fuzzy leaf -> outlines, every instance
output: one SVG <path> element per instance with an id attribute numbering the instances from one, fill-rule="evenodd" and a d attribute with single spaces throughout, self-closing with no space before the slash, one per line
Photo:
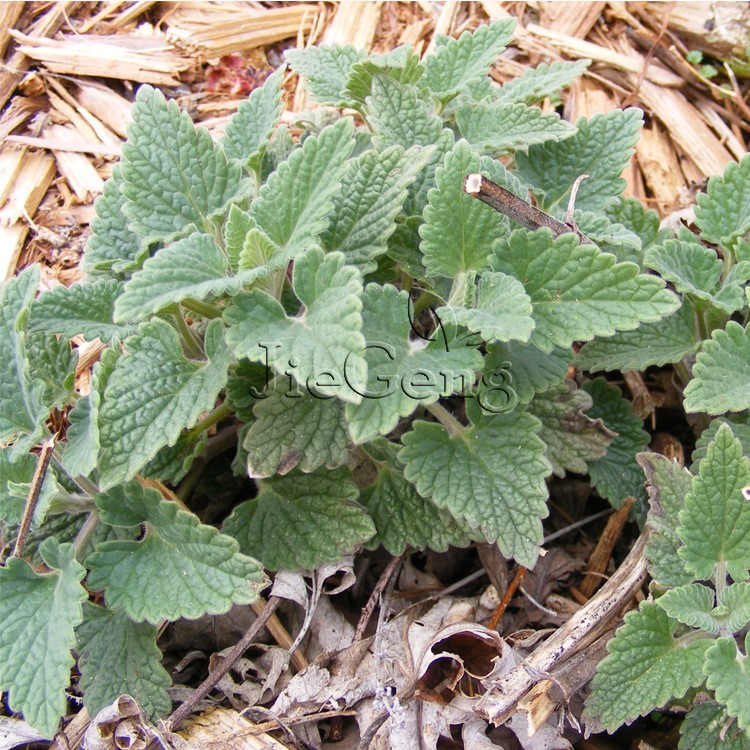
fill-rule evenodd
<path id="1" fill-rule="evenodd" d="M 590 396 L 584 391 L 577 389 L 572 381 L 567 380 L 562 383 L 553 386 L 548 390 L 534 397 L 527 410 L 541 421 L 542 427 L 539 435 L 547 447 L 546 456 L 552 466 L 553 474 L 563 478 L 567 470 L 582 474 L 588 473 L 588 462 L 602 458 L 617 435 L 607 428 L 601 419 L 592 419 L 583 413 L 591 408 L 593 402 Z"/>
<path id="2" fill-rule="evenodd" d="M 377 476 L 375 482 L 362 491 L 360 502 L 366 507 L 378 533 L 365 545 L 372 550 L 382 544 L 393 556 L 401 555 L 409 547 L 416 549 L 428 548 L 439 552 L 447 550 L 449 545 L 462 547 L 468 545 L 472 539 L 471 535 L 454 520 L 448 512 L 440 509 L 432 502 L 421 497 L 403 475 L 403 468 L 396 459 L 397 446 L 381 438 L 367 445 L 366 450 L 376 464 Z"/>
<path id="3" fill-rule="evenodd" d="M 59 286 L 42 294 L 32 306 L 27 328 L 27 332 L 43 332 L 60 335 L 69 339 L 80 334 L 90 341 L 98 337 L 107 344 L 114 336 L 122 337 L 132 331 L 112 321 L 115 301 L 122 291 L 122 285 L 117 280 L 109 278 L 98 278 L 88 283 L 77 283 L 69 287 Z"/>
<path id="4" fill-rule="evenodd" d="M 201 300 L 225 294 L 236 294 L 241 286 L 243 278 L 230 277 L 227 258 L 210 235 L 195 232 L 172 243 L 159 251 L 145 262 L 143 268 L 135 273 L 125 286 L 125 290 L 115 303 L 115 318 L 119 323 L 142 319 L 174 303 L 178 303 L 187 298 Z"/>
<path id="5" fill-rule="evenodd" d="M 544 351 L 552 351 L 555 344 L 566 349 L 576 340 L 589 340 L 595 337 L 612 335 L 617 331 L 634 329 L 642 322 L 656 321 L 675 311 L 680 303 L 676 296 L 664 288 L 664 282 L 653 276 L 639 274 L 637 266 L 630 263 L 616 263 L 614 256 L 602 252 L 593 245 L 579 245 L 575 234 L 566 234 L 555 239 L 547 228 L 532 232 L 516 229 L 508 239 L 500 239 L 496 245 L 492 264 L 495 269 L 514 276 L 522 282 L 532 302 L 536 326 L 530 341 Z"/>
<path id="6" fill-rule="evenodd" d="M 226 255 L 232 273 L 236 273 L 239 268 L 239 259 L 248 234 L 257 227 L 255 220 L 246 212 L 232 204 L 225 224 L 223 237 Z"/>
<path id="7" fill-rule="evenodd" d="M 242 549 L 262 560 L 264 566 L 272 570 L 314 569 L 327 562 L 335 562 L 345 555 L 352 552 L 376 532 L 372 521 L 356 500 L 359 494 L 346 468 L 309 474 L 295 474 L 261 481 L 259 496 L 237 506 L 224 524 L 223 531 L 237 539 Z"/>
<path id="8" fill-rule="evenodd" d="M 75 370 L 78 359 L 78 349 L 71 349 L 68 339 L 45 333 L 35 333 L 26 336 L 26 352 L 28 376 L 32 386 L 44 385 L 44 400 L 47 405 L 62 409 L 70 400 L 73 394 L 75 383 Z"/>
<path id="9" fill-rule="evenodd" d="M 732 431 L 734 435 L 740 442 L 742 446 L 743 454 L 750 459 L 750 415 L 729 415 L 729 417 L 723 417 L 712 420 L 709 425 L 701 434 L 696 443 L 695 449 L 691 457 L 694 471 L 699 461 L 705 458 L 708 445 L 713 441 L 721 425 L 726 424 Z"/>
<path id="10" fill-rule="evenodd" d="M 657 601 L 658 605 L 672 618 L 691 627 L 698 628 L 714 634 L 719 633 L 719 625 L 711 614 L 715 604 L 713 590 L 699 583 L 691 583 L 666 591 Z"/>
<path id="11" fill-rule="evenodd" d="M 164 446 L 157 453 L 140 471 L 143 476 L 161 481 L 176 486 L 185 476 L 193 464 L 206 450 L 208 435 L 204 430 L 195 436 L 188 432 L 184 432 L 173 446 Z"/>
<path id="12" fill-rule="evenodd" d="M 38 574 L 26 561 L 16 557 L 9 559 L 4 567 L 0 567 L 0 690 L 7 691 L 10 709 L 23 712 L 25 720 L 50 740 L 55 733 L 61 716 L 66 710 L 65 690 L 70 682 L 70 671 L 74 662 L 70 652 L 75 642 L 74 629 L 82 620 L 82 602 L 87 599 L 87 592 L 80 583 L 86 571 L 75 559 L 74 547 L 70 544 L 59 545 L 53 537 L 41 543 L 40 552 L 51 572 Z"/>
<path id="13" fill-rule="evenodd" d="M 741 631 L 750 621 L 750 583 L 742 581 L 728 586 L 718 593 L 717 600 L 717 609 L 713 612 L 716 619 L 725 624 L 728 629 L 733 632 Z"/>
<path id="14" fill-rule="evenodd" d="M 520 103 L 511 104 L 499 103 L 472 103 L 460 106 L 455 113 L 456 123 L 461 134 L 474 148 L 481 152 L 495 157 L 510 152 L 525 150 L 531 145 L 544 143 L 548 141 L 558 141 L 576 134 L 575 126 L 563 120 L 555 113 L 544 113 L 536 107 L 530 107 Z"/>
<path id="15" fill-rule="evenodd" d="M 718 414 L 729 411 L 741 411 L 750 407 L 750 323 L 743 329 L 739 323 L 730 320 L 724 330 L 718 329 L 713 332 L 710 340 L 704 341 L 702 350 L 698 353 L 693 370 L 693 378 L 688 384 L 684 393 L 684 405 L 687 412 L 705 411 L 710 414 Z"/>
<path id="16" fill-rule="evenodd" d="M 407 44 L 398 47 L 385 54 L 371 54 L 366 60 L 352 64 L 346 87 L 347 96 L 353 101 L 363 103 L 372 92 L 372 82 L 375 75 L 384 75 L 404 84 L 412 84 L 417 83 L 424 73 L 424 67 L 420 61 L 419 55 L 414 54 L 412 44 Z"/>
<path id="17" fill-rule="evenodd" d="M 340 191 L 347 160 L 354 147 L 354 131 L 352 119 L 347 117 L 322 130 L 318 136 L 310 136 L 269 177 L 252 204 L 250 213 L 258 225 L 283 252 L 292 257 L 314 245 L 320 234 L 326 229 L 334 207 L 333 197 Z"/>
<path id="18" fill-rule="evenodd" d="M 658 585 L 665 587 L 676 587 L 691 583 L 695 578 L 685 569 L 685 563 L 679 555 L 678 550 L 682 544 L 677 534 L 680 510 L 684 507 L 684 500 L 691 488 L 692 476 L 688 470 L 680 466 L 675 462 L 657 453 L 640 453 L 636 457 L 645 474 L 650 506 L 647 522 L 652 530 L 646 545 L 646 556 L 650 563 L 649 572 Z"/>
<path id="19" fill-rule="evenodd" d="M 474 332 L 479 333 L 486 342 L 506 342 L 512 340 L 527 342 L 535 326 L 532 316 L 532 304 L 521 283 L 511 276 L 497 272 L 485 272 L 480 277 L 476 291 L 475 307 L 441 307 L 437 313 L 445 320 L 452 320 Z"/>
<path id="20" fill-rule="evenodd" d="M 122 608 L 132 620 L 156 624 L 162 619 L 174 620 L 181 617 L 194 619 L 206 614 L 224 613 L 234 604 L 246 604 L 254 601 L 266 580 L 257 561 L 240 553 L 236 542 L 213 527 L 201 524 L 196 516 L 180 509 L 176 503 L 162 500 L 157 490 L 145 489 L 135 480 L 100 494 L 96 498 L 102 521 L 114 526 L 130 527 L 145 523 L 146 531 L 142 539 L 102 542 L 85 562 L 90 572 L 86 584 L 93 590 L 104 590 L 108 608 Z"/>
<path id="21" fill-rule="evenodd" d="M 20 525 L 37 465 L 37 456 L 32 453 L 22 453 L 14 455 L 12 447 L 2 447 L 0 451 L 0 519 L 3 523 L 16 526 Z M 56 490 L 56 475 L 54 467 L 50 466 L 44 479 L 33 518 L 32 528 L 36 528 L 43 522 L 51 500 Z"/>
<path id="22" fill-rule="evenodd" d="M 745 638 L 745 654 L 740 653 L 734 638 L 725 637 L 717 639 L 706 652 L 704 669 L 707 687 L 713 690 L 716 700 L 723 704 L 730 716 L 736 717 L 739 728 L 746 731 L 750 728 L 750 672 L 747 653 L 750 646 L 750 633 Z"/>
<path id="23" fill-rule="evenodd" d="M 585 212 L 578 210 L 574 210 L 573 219 L 579 230 L 589 239 L 607 252 L 614 254 L 619 262 L 630 260 L 640 265 L 642 245 L 640 237 L 635 233 L 621 224 L 614 222 L 601 213 Z"/>
<path id="24" fill-rule="evenodd" d="M 658 605 L 643 601 L 638 611 L 625 614 L 625 623 L 607 645 L 609 655 L 599 664 L 584 715 L 588 731 L 613 730 L 664 705 L 672 697 L 681 698 L 689 688 L 699 686 L 703 681 L 702 667 L 704 655 L 712 640 L 699 640 L 683 645 L 674 637 L 678 623 L 670 618 Z"/>
<path id="25" fill-rule="evenodd" d="M 349 425 L 349 434 L 355 443 L 364 443 L 395 428 L 400 417 L 410 416 L 419 405 L 428 405 L 456 391 L 467 391 L 475 379 L 474 371 L 482 366 L 482 357 L 476 349 L 455 338 L 455 330 L 449 323 L 434 332 L 429 343 L 421 339 L 410 340 L 411 325 L 408 293 L 389 285 L 382 287 L 370 283 L 366 288 L 363 300 L 363 332 L 367 342 L 365 354 L 368 376 L 366 388 L 359 389 L 362 399 L 359 404 L 347 404 L 346 415 Z"/>
<path id="26" fill-rule="evenodd" d="M 49 407 L 45 405 L 45 389 L 42 383 L 33 381 L 29 375 L 26 360 L 27 352 L 26 337 L 23 329 L 26 313 L 32 302 L 39 280 L 39 266 L 32 266 L 16 276 L 0 284 L 0 359 L 4 368 L 3 376 L 0 380 L 0 441 L 5 442 L 22 433 L 31 433 L 30 442 L 34 443 L 41 434 L 41 427 L 49 412 Z"/>
<path id="27" fill-rule="evenodd" d="M 532 104 L 554 94 L 572 83 L 579 78 L 590 64 L 590 60 L 582 59 L 574 62 L 554 62 L 550 64 L 543 63 L 533 68 L 527 69 L 520 75 L 503 84 L 495 96 L 495 101 L 504 104 L 512 104 L 518 102 Z"/>
<path id="28" fill-rule="evenodd" d="M 545 446 L 537 436 L 541 423 L 532 415 L 517 411 L 509 413 L 482 417 L 477 424 L 451 436 L 442 425 L 420 421 L 415 422 L 411 430 L 402 437 L 403 448 L 398 457 L 406 466 L 404 474 L 422 496 L 431 499 L 438 507 L 446 509 L 456 520 L 482 532 L 490 542 L 497 541 L 503 555 L 515 558 L 519 564 L 531 568 L 535 564 L 542 539 L 541 519 L 547 515 L 546 501 L 547 491 L 544 479 L 550 472 L 550 465 L 544 457 Z"/>
<path id="29" fill-rule="evenodd" d="M 651 366 L 662 366 L 669 363 L 677 362 L 695 352 L 700 346 L 695 324 L 695 309 L 689 301 L 683 300 L 681 308 L 676 312 L 657 322 L 643 324 L 633 331 L 620 332 L 609 338 L 598 338 L 584 345 L 576 357 L 576 364 L 582 369 L 593 372 L 600 371 L 642 371 Z"/>
<path id="30" fill-rule="evenodd" d="M 92 234 L 87 243 L 81 262 L 81 269 L 88 274 L 130 271 L 140 266 L 143 259 L 148 253 L 148 247 L 137 233 L 130 230 L 125 208 L 127 201 L 121 190 L 123 182 L 120 164 L 114 167 L 111 178 L 104 184 L 103 193 L 94 204 L 96 216 L 91 223 Z"/>
<path id="31" fill-rule="evenodd" d="M 646 496 L 643 477 L 635 459 L 636 455 L 646 447 L 649 441 L 649 434 L 642 429 L 642 420 L 633 413 L 631 403 L 622 397 L 619 388 L 608 384 L 604 377 L 583 383 L 583 389 L 592 396 L 593 405 L 588 411 L 588 416 L 593 419 L 601 418 L 609 429 L 615 432 L 617 436 L 608 448 L 605 457 L 589 463 L 589 473 L 593 484 L 601 496 L 607 498 L 615 507 L 619 507 L 627 496 L 631 495 L 640 501 L 645 501 Z"/>
<path id="32" fill-rule="evenodd" d="M 304 392 L 289 387 L 287 378 L 277 378 L 256 405 L 254 409 L 255 419 L 249 426 L 243 444 L 248 454 L 248 471 L 251 478 L 269 477 L 276 473 L 286 474 L 297 465 L 306 474 L 324 465 L 331 470 L 345 463 L 348 453 L 348 440 L 343 405 L 340 400 L 321 396 L 311 389 Z"/>
<path id="33" fill-rule="evenodd" d="M 730 247 L 750 229 L 750 158 L 746 156 L 738 163 L 732 162 L 728 164 L 722 176 L 714 176 L 709 179 L 706 193 L 699 194 L 696 199 L 698 204 L 695 214 L 695 222 L 701 231 L 701 236 L 709 242 L 721 245 L 726 248 Z"/>
<path id="34" fill-rule="evenodd" d="M 710 300 L 720 280 L 723 264 L 714 251 L 696 241 L 666 240 L 663 245 L 653 247 L 646 252 L 644 258 L 645 265 L 658 273 L 667 281 L 671 282 L 676 290 L 684 294 L 691 294 L 700 299 Z"/>
<path id="35" fill-rule="evenodd" d="M 485 271 L 488 267 L 493 247 L 506 231 L 502 217 L 498 212 L 464 192 L 463 185 L 465 175 L 479 171 L 480 159 L 465 141 L 459 141 L 446 157 L 442 167 L 436 170 L 436 187 L 429 191 L 428 198 L 429 204 L 424 211 L 424 222 L 420 228 L 422 240 L 420 248 L 424 256 L 424 265 L 431 275 L 453 277 L 466 270 Z"/>
<path id="36" fill-rule="evenodd" d="M 171 700 L 167 692 L 172 682 L 170 675 L 161 664 L 162 655 L 156 643 L 157 626 L 147 623 L 135 623 L 122 610 L 112 611 L 87 603 L 84 608 L 85 620 L 76 630 L 81 674 L 80 684 L 84 697 L 84 704 L 91 716 L 113 703 L 120 695 L 126 694 L 132 696 L 150 719 L 154 722 L 171 709 Z"/>
<path id="37" fill-rule="evenodd" d="M 345 46 L 333 45 L 322 45 L 303 49 L 287 49 L 284 55 L 291 68 L 306 79 L 306 89 L 315 100 L 324 105 L 337 106 L 350 104 L 350 98 L 347 94 L 346 87 L 352 65 L 367 58 L 366 54 L 349 45 Z"/>
<path id="38" fill-rule="evenodd" d="M 527 154 L 519 153 L 516 157 L 520 177 L 528 184 L 532 185 L 542 199 L 540 207 L 551 213 L 555 208 L 565 211 L 572 186 L 579 176 L 585 174 L 590 176 L 579 185 L 575 206 L 584 211 L 595 211 L 606 206 L 622 193 L 626 184 L 621 175 L 631 157 L 643 120 L 641 109 L 630 108 L 595 115 L 589 120 L 581 118 L 576 122 L 577 134 L 558 142 L 551 142 L 531 147 Z"/>
<path id="39" fill-rule="evenodd" d="M 192 426 L 202 412 L 213 408 L 216 397 L 225 384 L 230 354 L 223 341 L 221 321 L 212 321 L 206 331 L 206 362 L 197 362 L 184 357 L 177 332 L 162 320 L 155 319 L 141 327 L 139 334 L 127 340 L 127 354 L 119 360 L 107 383 L 99 416 L 101 452 L 99 457 L 100 487 L 106 489 L 131 477 L 165 445 L 174 445 L 183 429 Z"/>
<path id="40" fill-rule="evenodd" d="M 621 224 L 640 238 L 643 252 L 655 245 L 660 245 L 672 235 L 670 230 L 660 228 L 660 216 L 654 209 L 646 210 L 641 201 L 633 198 L 621 197 L 614 202 L 608 205 L 604 210 L 605 215 L 613 222 Z M 640 257 L 637 261 L 640 266 Z"/>
<path id="41" fill-rule="evenodd" d="M 726 564 L 726 569 L 735 581 L 744 580 L 750 567 L 750 507 L 743 499 L 742 488 L 750 483 L 750 461 L 742 455 L 742 447 L 727 425 L 722 425 L 709 445 L 705 457 L 698 466 L 698 475 L 693 479 L 691 491 L 686 497 L 684 509 L 679 515 L 680 525 L 677 532 L 684 544 L 679 553 L 689 570 L 700 580 L 710 578 L 717 564 Z"/>
<path id="42" fill-rule="evenodd" d="M 244 167 L 255 162 L 259 163 L 259 156 L 270 138 L 282 111 L 282 93 L 281 84 L 285 71 L 285 66 L 281 66 L 265 80 L 262 86 L 253 90 L 246 101 L 240 103 L 236 115 L 232 117 L 226 128 L 224 136 L 220 142 L 228 159 L 238 159 Z"/>
<path id="43" fill-rule="evenodd" d="M 521 405 L 529 404 L 535 393 L 541 393 L 553 385 L 565 379 L 572 356 L 570 349 L 555 348 L 549 353 L 542 351 L 534 345 L 511 341 L 511 342 L 491 345 L 485 358 L 485 372 L 500 367 L 508 371 L 511 377 L 510 385 L 515 392 Z"/>
<path id="44" fill-rule="evenodd" d="M 680 733 L 679 750 L 750 750 L 750 736 L 737 728 L 736 723 L 728 724 L 728 716 L 723 706 L 715 703 L 702 703 L 693 706 L 688 712 L 680 727 Z"/>
<path id="45" fill-rule="evenodd" d="M 361 394 L 351 388 L 366 383 L 366 363 L 362 353 L 366 342 L 362 333 L 361 301 L 362 277 L 356 268 L 344 265 L 344 256 L 340 253 L 323 254 L 322 250 L 311 250 L 295 261 L 293 276 L 295 293 L 304 305 L 304 313 L 296 317 L 287 316 L 282 306 L 270 296 L 257 290 L 237 295 L 226 309 L 224 319 L 228 325 L 227 342 L 234 350 L 236 356 L 271 365 L 281 373 L 289 372 L 301 386 L 315 388 L 321 395 L 338 397 L 354 403 L 361 401 Z"/>
<path id="46" fill-rule="evenodd" d="M 239 165 L 228 162 L 221 148 L 214 146 L 207 129 L 195 127 L 187 113 L 181 113 L 175 101 L 167 102 L 161 92 L 145 84 L 139 88 L 133 111 L 133 121 L 128 130 L 129 141 L 124 144 L 121 171 L 123 182 L 120 188 L 126 199 L 124 210 L 130 220 L 129 228 L 147 240 L 168 240 L 191 227 L 205 231 L 211 231 L 210 217 L 241 192 L 241 173 Z"/>
<path id="47" fill-rule="evenodd" d="M 405 150 L 399 146 L 393 146 L 381 151 L 369 150 L 351 161 L 342 181 L 341 189 L 329 227 L 322 236 L 323 247 L 328 251 L 338 250 L 344 253 L 350 266 L 366 264 L 387 251 L 387 241 L 396 229 L 395 218 L 401 211 L 408 193 L 407 189 L 414 181 L 417 175 L 426 165 L 434 149 L 429 147 Z"/>
<path id="48" fill-rule="evenodd" d="M 424 59 L 425 72 L 422 80 L 436 98 L 442 101 L 448 100 L 472 81 L 486 76 L 490 66 L 511 40 L 516 23 L 512 18 L 481 26 L 473 33 L 466 31 L 457 39 L 451 39 L 442 35 L 435 38 L 436 46 L 434 53 Z"/>

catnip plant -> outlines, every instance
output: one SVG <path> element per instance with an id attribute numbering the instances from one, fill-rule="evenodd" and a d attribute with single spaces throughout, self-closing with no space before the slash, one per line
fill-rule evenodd
<path id="1" fill-rule="evenodd" d="M 281 120 L 283 66 L 241 105 L 218 142 L 151 86 L 139 87 L 122 159 L 98 200 L 79 283 L 38 294 L 39 267 L 27 268 L 0 288 L 1 356 L 7 367 L 0 391 L 0 518 L 4 537 L 15 545 L 0 569 L 0 687 L 29 723 L 51 738 L 63 713 L 76 658 L 84 704 L 92 715 L 126 692 L 154 719 L 168 712 L 170 676 L 161 665 L 156 626 L 252 602 L 269 581 L 264 571 L 313 569 L 362 548 L 382 546 L 390 552 L 494 541 L 504 555 L 531 569 L 539 555 L 551 475 L 588 474 L 598 493 L 617 507 L 632 494 L 644 518 L 647 499 L 640 462 L 649 437 L 618 388 L 602 377 L 567 379 L 572 364 L 583 374 L 673 364 L 685 381 L 688 410 L 741 415 L 718 430 L 703 461 L 743 467 L 732 432 L 750 405 L 747 212 L 750 160 L 729 168 L 698 201 L 699 236 L 660 229 L 658 215 L 623 195 L 625 169 L 644 118 L 636 107 L 570 123 L 536 105 L 582 75 L 588 62 L 544 64 L 497 88 L 487 70 L 512 38 L 513 21 L 491 23 L 456 39 L 437 36 L 435 50 L 421 61 L 408 45 L 380 55 L 332 45 L 287 51 L 286 61 L 321 108 L 300 115 L 298 138 Z M 228 449 L 254 496 L 234 507 L 220 529 L 202 523 L 181 497 L 166 498 L 160 487 L 178 487 L 206 458 Z M 466 176 L 480 174 L 571 227 L 568 234 L 524 227 L 463 191 Z M 103 344 L 85 393 L 76 390 L 74 336 Z M 693 526 L 670 510 L 663 519 L 665 544 L 695 546 Z M 662 630 L 691 625 L 683 604 L 648 603 Z M 670 586 L 698 586 L 712 571 L 696 552 Z M 595 694 L 589 709 L 608 729 L 649 707 L 642 702 L 606 716 Z M 715 661 L 727 660 L 736 613 L 721 621 Z M 738 716 L 737 702 L 709 675 L 707 685 L 730 716 Z M 39 445 L 51 461 L 43 483 L 34 480 Z M 745 552 L 720 570 L 733 577 L 747 570 Z M 685 693 L 681 685 L 655 692 L 654 705 Z M 701 465 L 694 504 L 712 490 Z M 673 471 L 661 494 L 686 484 L 683 474 Z M 691 655 L 709 641 L 691 640 Z M 685 686 L 701 683 L 694 669 Z"/>

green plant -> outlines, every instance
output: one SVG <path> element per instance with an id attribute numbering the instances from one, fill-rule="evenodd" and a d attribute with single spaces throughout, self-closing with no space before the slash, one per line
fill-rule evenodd
<path id="1" fill-rule="evenodd" d="M 139 89 L 123 158 L 96 205 L 97 216 L 84 258 L 85 282 L 35 296 L 40 271 L 30 267 L 2 286 L 0 352 L 8 366 L 0 397 L 0 518 L 18 553 L 0 569 L 0 689 L 9 691 L 10 705 L 49 737 L 58 725 L 76 651 L 85 706 L 93 713 L 126 691 L 154 718 L 168 709 L 168 675 L 160 665 L 155 628 L 161 621 L 218 612 L 256 597 L 269 570 L 313 568 L 367 544 L 392 552 L 488 539 L 528 568 L 538 559 L 549 474 L 588 473 L 600 494 L 618 506 L 628 494 L 646 499 L 635 457 L 649 439 L 618 389 L 599 378 L 578 385 L 566 379 L 574 342 L 589 341 L 578 357 L 584 369 L 629 369 L 680 361 L 703 346 L 686 396 L 692 409 L 746 410 L 748 331 L 728 317 L 747 314 L 746 212 L 741 198 L 750 160 L 711 183 L 698 215 L 705 240 L 722 244 L 724 259 L 686 235 L 673 240 L 636 201 L 622 199 L 622 173 L 638 136 L 643 114 L 634 108 L 569 123 L 532 105 L 579 77 L 586 63 L 544 65 L 496 89 L 486 71 L 511 38 L 513 22 L 490 24 L 458 39 L 438 38 L 434 53 L 421 62 L 409 47 L 371 56 L 344 46 L 288 51 L 288 64 L 306 79 L 311 98 L 330 108 L 309 113 L 297 143 L 279 122 L 282 69 L 240 107 L 219 144 L 150 86 Z M 140 481 L 143 476 L 190 489 L 204 459 L 237 444 L 236 470 L 253 479 L 258 494 L 235 507 L 220 532 Z M 523 228 L 463 191 L 465 176 L 479 172 L 561 220 L 574 202 L 573 220 L 586 237 Z M 85 396 L 74 392 L 72 336 L 107 342 Z M 49 439 L 51 411 L 68 416 L 66 437 L 55 445 L 44 483 L 34 481 L 34 446 Z M 715 258 L 720 274 L 683 279 L 676 258 L 683 249 Z M 30 496 L 36 499 L 32 532 L 18 531 Z M 105 607 L 89 603 L 89 593 L 102 591 Z M 138 653 L 140 668 L 128 666 L 128 653 Z"/>

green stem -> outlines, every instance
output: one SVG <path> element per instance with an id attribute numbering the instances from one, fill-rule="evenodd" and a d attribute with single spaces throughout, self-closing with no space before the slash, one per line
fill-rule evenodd
<path id="1" fill-rule="evenodd" d="M 722 561 L 716 563 L 712 577 L 716 593 L 718 598 L 722 592 L 726 588 L 727 570 L 727 566 L 726 561 Z"/>
<path id="2" fill-rule="evenodd" d="M 440 404 L 436 402 L 426 407 L 429 412 L 443 425 L 451 436 L 459 434 L 465 430 L 464 426 L 444 407 Z"/>
<path id="3" fill-rule="evenodd" d="M 679 361 L 674 363 L 674 368 L 683 385 L 685 386 L 691 381 L 691 376 L 688 368 L 683 361 Z"/>
<path id="4" fill-rule="evenodd" d="M 53 452 L 53 459 L 57 467 L 69 477 L 72 482 L 76 484 L 81 491 L 93 499 L 100 491 L 97 485 L 85 477 L 81 476 L 73 476 L 64 466 L 62 462 L 62 451 L 58 443 Z"/>
<path id="5" fill-rule="evenodd" d="M 196 313 L 207 319 L 211 319 L 220 318 L 222 315 L 222 311 L 218 306 L 191 299 L 184 299 L 181 303 L 186 309 Z"/>
<path id="6" fill-rule="evenodd" d="M 200 345 L 194 333 L 188 325 L 181 311 L 178 307 L 173 316 L 176 322 L 178 330 L 180 334 L 184 350 L 187 356 L 192 359 L 203 359 L 203 353 Z"/>
<path id="7" fill-rule="evenodd" d="M 73 543 L 75 551 L 75 556 L 77 559 L 90 540 L 95 530 L 99 523 L 99 517 L 98 512 L 95 511 L 90 513 L 77 535 Z"/>
<path id="8" fill-rule="evenodd" d="M 413 304 L 413 315 L 416 316 L 434 304 L 440 301 L 437 295 L 430 291 L 424 290 Z"/>
<path id="9" fill-rule="evenodd" d="M 685 648 L 698 641 L 706 639 L 713 639 L 713 635 L 705 631 L 699 630 L 693 630 L 676 639 L 677 648 Z"/>
<path id="10" fill-rule="evenodd" d="M 208 414 L 193 427 L 186 435 L 186 439 L 190 440 L 197 437 L 200 433 L 209 428 L 231 414 L 231 409 L 227 402 L 225 401 Z"/>

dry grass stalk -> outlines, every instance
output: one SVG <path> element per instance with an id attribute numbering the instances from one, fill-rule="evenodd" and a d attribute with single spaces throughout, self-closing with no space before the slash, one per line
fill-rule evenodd
<path id="1" fill-rule="evenodd" d="M 24 7 L 24 2 L 7 2 L 0 4 L 0 56 L 4 55 L 10 38 L 9 30 L 14 27 L 19 18 Z"/>
<path id="2" fill-rule="evenodd" d="M 434 50 L 436 36 L 440 34 L 451 35 L 451 30 L 455 27 L 458 15 L 461 8 L 461 3 L 456 0 L 446 0 L 443 4 L 436 22 L 434 32 L 431 40 L 427 46 L 425 53 L 428 53 Z"/>
<path id="3" fill-rule="evenodd" d="M 342 3 L 338 6 L 335 16 L 323 35 L 322 42 L 326 44 L 350 44 L 359 49 L 370 51 L 372 46 L 381 16 L 383 2 L 363 2 L 361 3 Z"/>
<path id="4" fill-rule="evenodd" d="M 196 2 L 192 3 L 178 3 L 165 17 L 168 38 L 174 45 L 186 50 L 202 59 L 212 59 L 268 45 L 295 36 L 301 26 L 307 34 L 313 25 L 314 18 L 320 11 L 319 6 L 303 3 L 271 8 L 257 8 L 245 3 Z"/>
<path id="5" fill-rule="evenodd" d="M 11 32 L 20 43 L 19 51 L 42 64 L 51 72 L 73 75 L 112 78 L 165 86 L 176 86 L 179 82 L 178 75 L 192 67 L 193 61 L 179 54 L 161 38 L 148 38 L 129 35 L 103 36 L 68 36 L 57 40 Z"/>
<path id="6" fill-rule="evenodd" d="M 103 186 L 103 180 L 87 157 L 82 153 L 53 149 L 53 153 L 57 162 L 59 172 L 66 180 L 80 201 L 85 203 L 101 193 Z M 53 124 L 43 130 L 44 137 L 49 138 L 56 142 L 64 144 L 67 142 L 76 143 L 80 142 L 80 134 L 73 128 L 67 126 Z"/>
<path id="7" fill-rule="evenodd" d="M 82 34 L 87 33 L 102 20 L 107 19 L 107 25 L 111 28 L 122 28 L 128 25 L 144 12 L 156 3 L 151 0 L 140 0 L 129 4 L 120 0 L 114 2 L 110 2 L 105 5 L 103 9 L 84 22 L 78 30 Z M 108 18 L 117 12 L 117 15 L 113 18 Z M 121 12 L 119 9 L 125 6 Z"/>
<path id="8" fill-rule="evenodd" d="M 1 173 L 0 195 L 6 196 L 6 200 L 0 207 L 0 279 L 7 279 L 13 275 L 29 228 L 27 217 L 33 216 L 46 192 L 55 174 L 55 163 L 53 158 L 46 154 L 24 151 L 21 165 L 14 162 L 15 157 L 10 157 L 8 171 Z"/>
<path id="9" fill-rule="evenodd" d="M 207 750 L 219 747 L 237 750 L 287 750 L 287 746 L 268 734 L 254 734 L 255 725 L 235 710 L 215 707 L 188 719 L 184 730 L 179 733 L 193 750 Z"/>

